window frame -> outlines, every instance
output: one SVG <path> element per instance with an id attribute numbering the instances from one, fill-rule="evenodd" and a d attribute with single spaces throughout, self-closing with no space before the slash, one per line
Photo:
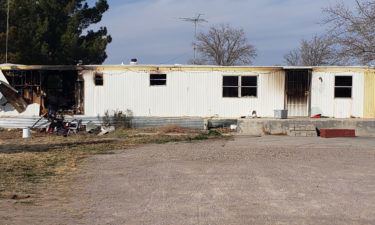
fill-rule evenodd
<path id="1" fill-rule="evenodd" d="M 253 98 L 258 98 L 259 79 L 259 75 L 233 75 L 227 74 L 229 75 L 222 75 L 222 85 L 221 90 L 222 94 L 222 98 L 238 98 L 242 99 Z M 242 78 L 245 77 L 256 77 L 256 86 L 242 86 Z M 228 86 L 224 86 L 224 77 L 238 77 L 238 82 L 237 86 Z M 224 89 L 225 87 L 228 88 L 237 88 L 238 90 L 238 94 L 236 97 L 224 96 Z M 255 88 L 256 90 L 256 96 L 242 96 L 242 88 Z"/>
<path id="2" fill-rule="evenodd" d="M 240 82 L 241 86 L 240 85 L 240 90 L 239 94 L 240 98 L 257 98 L 258 96 L 258 76 L 248 76 L 244 75 L 246 76 L 241 76 Z M 256 86 L 242 86 L 242 79 L 245 77 L 255 77 L 256 79 Z M 256 90 L 256 95 L 254 96 L 243 96 L 242 93 L 242 88 L 255 88 Z"/>
<path id="3" fill-rule="evenodd" d="M 167 86 L 168 81 L 166 80 L 168 80 L 167 77 L 168 77 L 166 73 L 150 73 L 149 76 L 149 86 L 152 87 L 162 87 Z M 165 79 L 164 79 L 153 79 L 150 77 L 154 75 L 165 75 Z M 159 80 L 163 81 L 165 80 L 165 84 L 151 84 L 151 80 L 152 81 L 155 80 L 159 81 Z"/>
<path id="4" fill-rule="evenodd" d="M 221 81 L 222 88 L 221 86 L 222 93 L 222 97 L 225 98 L 239 98 L 240 94 L 239 90 L 240 88 L 239 83 L 240 85 L 240 79 L 238 75 L 223 75 L 222 78 L 222 83 Z M 227 77 L 236 77 L 237 79 L 237 84 L 236 86 L 228 85 L 225 86 L 224 83 L 224 78 Z M 224 96 L 224 88 L 236 88 L 237 90 L 237 97 L 233 96 Z"/>
<path id="5" fill-rule="evenodd" d="M 335 100 L 336 99 L 352 99 L 353 97 L 353 80 L 354 76 L 352 75 L 335 75 L 334 78 L 334 88 L 333 92 Z M 336 78 L 338 77 L 351 77 L 351 86 L 337 86 L 336 83 Z M 336 89 L 340 89 L 341 88 L 350 88 L 350 97 L 336 97 Z"/>
<path id="6" fill-rule="evenodd" d="M 94 75 L 93 79 L 94 83 L 94 86 L 97 87 L 103 87 L 104 85 L 104 75 L 103 73 L 95 72 Z M 97 84 L 97 81 L 100 76 L 101 79 L 102 84 L 101 82 L 101 84 Z"/>

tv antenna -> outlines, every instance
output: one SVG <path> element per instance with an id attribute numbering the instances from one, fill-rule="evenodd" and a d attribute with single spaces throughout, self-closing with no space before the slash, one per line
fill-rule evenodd
<path id="1" fill-rule="evenodd" d="M 197 16 L 196 17 L 184 18 L 178 18 L 181 20 L 187 22 L 193 23 L 194 25 L 194 39 L 198 38 L 197 37 L 197 29 L 199 24 L 209 22 L 201 17 L 205 14 L 197 14 Z M 193 46 L 194 50 L 194 62 L 196 59 L 196 46 L 194 42 Z"/>

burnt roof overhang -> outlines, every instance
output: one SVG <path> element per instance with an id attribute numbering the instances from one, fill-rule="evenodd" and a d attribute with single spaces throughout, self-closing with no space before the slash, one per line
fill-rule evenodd
<path id="1" fill-rule="evenodd" d="M 3 71 L 12 70 L 41 70 L 60 71 L 64 71 L 79 70 L 83 70 L 85 66 L 79 65 L 30 65 L 10 64 L 0 64 L 0 70 L 5 70 Z"/>

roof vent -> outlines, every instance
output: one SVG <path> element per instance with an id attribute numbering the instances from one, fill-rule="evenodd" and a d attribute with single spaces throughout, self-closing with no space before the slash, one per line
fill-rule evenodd
<path id="1" fill-rule="evenodd" d="M 136 58 L 133 58 L 132 60 L 131 58 L 130 65 L 137 65 L 138 64 L 138 60 Z"/>

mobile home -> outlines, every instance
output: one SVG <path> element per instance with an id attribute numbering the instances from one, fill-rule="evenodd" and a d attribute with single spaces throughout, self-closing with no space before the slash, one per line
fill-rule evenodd
<path id="1" fill-rule="evenodd" d="M 24 110 L 17 110 L 14 106 L 16 100 L 12 99 L 9 93 L 1 91 L 0 106 L 0 117 L 9 117 L 13 116 L 22 117 L 39 116 L 48 109 L 48 104 L 57 104 L 63 110 L 75 115 L 86 117 L 92 117 L 103 116 L 106 112 L 121 111 L 131 111 L 134 117 L 200 117 L 237 118 L 255 115 L 259 117 L 274 117 L 274 110 L 287 109 L 289 117 L 309 117 L 316 114 L 331 118 L 375 118 L 375 69 L 371 67 L 266 67 L 244 66 L 237 67 L 174 65 L 119 65 L 97 66 L 41 66 L 1 65 L 0 70 L 0 80 L 3 85 L 9 84 L 27 104 Z"/>

